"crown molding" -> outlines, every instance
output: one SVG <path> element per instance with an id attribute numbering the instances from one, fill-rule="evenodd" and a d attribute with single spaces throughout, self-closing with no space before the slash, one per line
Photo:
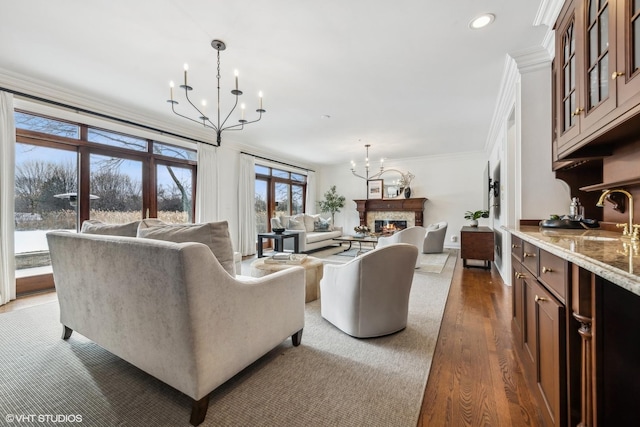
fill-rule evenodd
<path id="1" fill-rule="evenodd" d="M 547 49 L 541 46 L 540 46 L 530 48 L 510 53 L 509 56 L 513 58 L 517 65 L 518 70 L 522 73 L 526 73 L 535 71 L 549 67 L 552 59 Z"/>
<path id="2" fill-rule="evenodd" d="M 498 141 L 501 130 L 505 121 L 509 115 L 511 110 L 515 104 L 515 94 L 516 84 L 519 78 L 518 66 L 515 60 L 507 54 L 505 58 L 505 63 L 501 80 L 500 89 L 498 93 L 497 100 L 484 149 L 487 154 L 491 152 L 494 144 Z"/>
<path id="3" fill-rule="evenodd" d="M 135 129 L 137 124 L 143 127 L 148 127 L 156 129 L 163 135 L 163 132 L 194 140 L 215 144 L 215 135 L 195 127 L 186 127 L 181 123 L 176 123 L 158 119 L 127 108 L 126 106 L 118 105 L 63 88 L 47 82 L 19 74 L 0 68 L 0 87 L 21 93 L 48 101 L 69 106 L 69 108 L 59 105 L 54 108 L 76 112 L 79 117 L 78 121 L 83 122 L 81 118 L 92 115 L 78 110 L 85 110 L 95 113 L 95 117 L 99 117 L 103 120 L 109 121 L 108 117 L 112 117 L 127 123 L 131 123 L 130 127 Z M 46 105 L 49 103 L 15 94 L 16 98 Z"/>
<path id="4" fill-rule="evenodd" d="M 555 23 L 564 3 L 564 0 L 542 0 L 539 7 L 533 23 L 534 26 L 545 25 L 551 30 L 552 30 Z"/>

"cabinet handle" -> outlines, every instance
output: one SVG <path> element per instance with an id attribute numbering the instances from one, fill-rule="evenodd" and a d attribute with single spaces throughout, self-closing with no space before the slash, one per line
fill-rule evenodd
<path id="1" fill-rule="evenodd" d="M 613 72 L 611 76 L 611 79 L 614 80 L 618 77 L 623 76 L 624 74 L 624 72 L 619 72 L 620 71 L 616 72 Z"/>
<path id="2" fill-rule="evenodd" d="M 535 295 L 535 299 L 534 297 L 535 302 L 545 301 L 548 299 L 541 297 L 540 297 L 537 295 Z"/>
<path id="3" fill-rule="evenodd" d="M 552 268 L 548 268 L 543 266 L 542 268 L 542 272 L 543 274 L 549 272 L 553 272 Z"/>
<path id="4" fill-rule="evenodd" d="M 530 253 L 524 252 L 523 255 L 523 257 L 535 257 L 535 253 Z"/>
<path id="5" fill-rule="evenodd" d="M 572 111 L 571 116 L 575 116 L 574 117 L 579 115 L 585 110 L 582 108 L 577 108 L 573 113 Z"/>
<path id="6" fill-rule="evenodd" d="M 521 247 L 519 245 L 513 244 L 512 243 L 512 248 L 515 249 Z"/>
<path id="7" fill-rule="evenodd" d="M 515 276 L 517 279 L 521 279 L 526 277 L 525 274 L 517 272 L 515 275 Z"/>

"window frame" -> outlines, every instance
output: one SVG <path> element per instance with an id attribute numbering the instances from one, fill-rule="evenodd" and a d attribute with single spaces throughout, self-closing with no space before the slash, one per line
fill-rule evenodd
<path id="1" fill-rule="evenodd" d="M 78 214 L 76 226 L 76 231 L 80 230 L 81 224 L 90 217 L 90 156 L 93 154 L 116 157 L 129 160 L 142 161 L 142 209 L 140 215 L 140 219 L 157 217 L 157 205 L 156 165 L 167 165 L 190 169 L 192 178 L 191 187 L 191 195 L 192 203 L 190 216 L 195 219 L 196 204 L 197 160 L 184 159 L 154 153 L 154 146 L 155 140 L 151 138 L 141 138 L 136 135 L 131 135 L 119 130 L 111 130 L 103 126 L 94 126 L 16 108 L 13 112 L 35 116 L 79 126 L 80 130 L 78 139 L 31 130 L 16 127 L 16 143 L 20 143 L 68 151 L 76 151 L 78 158 Z M 147 151 L 134 150 L 88 141 L 88 132 L 91 128 L 112 132 L 145 140 L 147 144 Z M 52 273 L 21 277 L 16 280 L 16 293 L 21 294 L 54 288 Z M 173 144 L 158 140 L 159 145 L 172 146 Z M 198 150 L 175 145 L 182 150 Z"/>

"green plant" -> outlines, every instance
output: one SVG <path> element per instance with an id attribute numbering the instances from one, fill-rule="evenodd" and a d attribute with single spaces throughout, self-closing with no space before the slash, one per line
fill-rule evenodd
<path id="1" fill-rule="evenodd" d="M 478 210 L 476 211 L 469 211 L 465 212 L 464 218 L 470 220 L 476 220 L 480 218 L 488 218 L 489 216 L 489 211 L 487 210 Z"/>
<path id="2" fill-rule="evenodd" d="M 330 212 L 332 217 L 332 224 L 335 225 L 335 219 L 334 217 L 336 212 L 340 212 L 340 209 L 344 207 L 345 203 L 345 197 L 337 194 L 336 189 L 336 185 L 330 187 L 330 189 L 324 193 L 324 200 L 318 202 L 319 207 L 322 212 Z"/>

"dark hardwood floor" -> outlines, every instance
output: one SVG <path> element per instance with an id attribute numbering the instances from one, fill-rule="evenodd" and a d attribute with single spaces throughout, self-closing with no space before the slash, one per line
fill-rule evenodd
<path id="1" fill-rule="evenodd" d="M 511 316 L 511 287 L 505 285 L 495 267 L 490 271 L 474 268 L 462 268 L 462 260 L 458 259 L 437 343 L 432 366 L 425 392 L 418 427 L 453 426 L 541 426 L 543 422 L 533 394 L 527 385 L 514 350 L 510 326 Z"/>
<path id="2" fill-rule="evenodd" d="M 458 259 L 448 299 L 417 427 L 466 426 L 543 426 L 541 416 L 532 393 L 527 386 L 514 352 L 510 327 L 511 311 L 511 288 L 505 285 L 495 267 L 490 271 L 474 268 L 463 269 L 462 260 Z M 55 291 L 20 298 L 0 308 L 0 313 L 11 311 L 56 300 Z"/>

